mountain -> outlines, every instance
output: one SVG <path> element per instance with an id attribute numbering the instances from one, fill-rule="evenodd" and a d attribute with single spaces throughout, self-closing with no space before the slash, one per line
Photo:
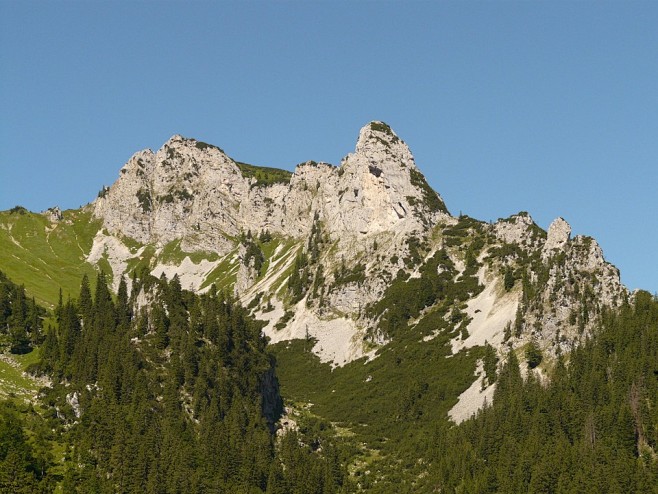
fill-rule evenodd
<path id="1" fill-rule="evenodd" d="M 570 227 L 561 217 L 552 224 L 547 235 L 524 213 L 491 224 L 451 216 L 440 196 L 429 187 L 406 144 L 383 122 L 372 122 L 360 130 L 355 152 L 346 156 L 338 167 L 312 161 L 298 165 L 291 175 L 282 170 L 255 167 L 235 162 L 217 147 L 179 136 L 172 137 L 159 151 L 138 151 L 121 170 L 118 180 L 89 207 L 103 226 L 94 239 L 87 261 L 101 266 L 110 264 L 116 288 L 121 276 L 137 265 L 146 263 L 153 274 L 178 275 L 185 288 L 204 291 L 212 283 L 235 290 L 246 304 L 254 302 L 255 313 L 269 322 L 266 332 L 274 341 L 305 335 L 307 325 L 311 336 L 318 338 L 317 353 L 339 365 L 364 353 L 357 340 L 367 339 L 378 345 L 390 336 L 380 323 L 386 309 L 383 298 L 394 304 L 395 293 L 386 294 L 394 280 L 421 278 L 422 268 L 441 251 L 447 256 L 441 279 L 460 285 L 477 278 L 458 298 L 465 306 L 460 309 L 471 323 L 462 325 L 469 336 L 454 344 L 455 349 L 490 342 L 500 347 L 507 323 L 515 323 L 515 338 L 522 342 L 535 337 L 543 347 L 568 349 L 593 325 L 602 307 L 617 307 L 627 294 L 614 267 L 606 263 L 596 241 L 580 236 L 570 239 Z M 436 300 L 420 301 L 410 314 L 437 306 Z M 299 286 L 291 290 L 289 284 L 299 276 Z"/>
<path id="2" fill-rule="evenodd" d="M 119 179 L 94 203 L 94 215 L 101 219 L 110 234 L 121 234 L 145 244 L 165 245 L 179 239 L 184 250 L 208 250 L 222 254 L 228 253 L 234 245 L 229 240 L 243 232 L 268 230 L 273 234 L 297 238 L 310 235 L 314 220 L 325 223 L 332 241 L 344 235 L 370 235 L 393 230 L 409 231 L 433 224 L 438 214 L 447 212 L 443 202 L 428 186 L 416 166 L 408 147 L 384 123 L 372 123 L 361 130 L 354 154 L 348 155 L 338 167 L 310 162 L 299 165 L 293 174 L 236 163 L 219 148 L 175 135 L 156 153 L 146 150 L 135 154 L 122 169 Z"/>
<path id="3" fill-rule="evenodd" d="M 37 483 L 56 481 L 63 489 L 117 492 L 239 491 L 268 492 L 583 492 L 583 479 L 572 473 L 581 467 L 591 478 L 610 475 L 614 483 L 594 482 L 597 492 L 637 490 L 658 478 L 656 454 L 658 303 L 644 292 L 629 293 L 593 238 L 572 235 L 568 222 L 558 217 L 545 232 L 524 212 L 490 223 L 450 213 L 440 195 L 430 188 L 407 146 L 384 122 L 371 122 L 361 129 L 355 149 L 336 166 L 311 161 L 297 165 L 294 172 L 236 162 L 216 146 L 175 135 L 157 151 L 139 151 L 121 168 L 117 181 L 81 210 L 30 212 L 20 207 L 0 213 L 0 269 L 6 287 L 1 296 L 6 321 L 31 321 L 30 328 L 14 322 L 7 334 L 39 349 L 24 357 L 33 373 L 46 374 L 53 382 L 39 394 L 43 412 L 26 412 L 32 436 L 57 431 L 36 443 L 24 466 Z M 38 474 L 36 465 L 53 463 L 42 446 L 50 441 L 55 451 L 67 450 L 60 477 Z M 14 411 L 0 409 L 7 424 L 19 423 Z M 6 460 L 0 453 L 0 486 Z M 28 313 L 45 319 L 39 326 Z"/>
<path id="4" fill-rule="evenodd" d="M 211 285 L 235 292 L 255 316 L 267 322 L 264 331 L 273 342 L 310 337 L 316 340 L 313 350 L 323 360 L 339 366 L 365 355 L 374 356 L 377 349 L 403 331 L 413 331 L 422 321 L 434 320 L 430 333 L 448 329 L 453 332 L 452 352 L 489 342 L 501 356 L 507 349 L 536 344 L 549 357 L 569 350 L 591 332 L 604 308 L 618 307 L 628 296 L 616 268 L 606 262 L 595 239 L 571 235 L 569 223 L 558 217 L 545 233 L 526 212 L 489 224 L 464 216 L 452 217 L 439 194 L 429 188 L 408 147 L 384 122 L 371 122 L 360 130 L 355 150 L 335 166 L 310 161 L 297 166 L 293 172 L 235 162 L 218 147 L 175 135 L 157 151 L 139 151 L 121 168 L 118 180 L 81 211 L 60 212 L 56 207 L 39 216 L 21 210 L 3 213 L 0 240 L 5 248 L 4 262 L 17 268 L 7 273 L 52 306 L 58 284 L 74 295 L 79 278 L 93 267 L 109 274 L 115 291 L 121 279 L 145 269 L 156 277 L 177 275 L 183 288 L 205 293 Z M 54 281 L 47 292 L 41 289 L 44 277 Z"/>

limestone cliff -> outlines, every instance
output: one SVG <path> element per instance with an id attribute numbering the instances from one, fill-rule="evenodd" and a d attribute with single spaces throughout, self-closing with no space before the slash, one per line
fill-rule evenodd
<path id="1" fill-rule="evenodd" d="M 121 170 L 119 179 L 94 203 L 94 215 L 103 220 L 105 228 L 112 234 L 119 234 L 141 242 L 163 245 L 182 238 L 184 248 L 191 250 L 202 249 L 226 254 L 232 247 L 231 239 L 243 232 L 267 230 L 280 235 L 298 237 L 309 234 L 315 216 L 325 223 L 329 234 L 334 238 L 350 235 L 362 235 L 393 230 L 411 231 L 432 225 L 439 216 L 447 212 L 441 198 L 430 189 L 416 165 L 407 145 L 386 125 L 380 122 L 374 122 L 361 129 L 355 152 L 345 157 L 339 167 L 311 162 L 300 164 L 287 180 L 261 184 L 257 178 L 249 176 L 219 148 L 175 135 L 155 153 L 149 150 L 137 152 Z"/>
<path id="2" fill-rule="evenodd" d="M 184 288 L 203 291 L 213 284 L 235 291 L 258 317 L 266 321 L 265 332 L 274 340 L 314 337 L 314 351 L 323 359 L 339 365 L 368 353 L 394 336 L 394 328 L 413 328 L 427 315 L 446 312 L 436 330 L 454 330 L 453 351 L 489 342 L 501 353 L 535 341 L 549 356 L 572 347 L 590 332 L 603 308 L 618 306 L 627 294 L 616 269 L 605 261 L 597 243 L 588 237 L 571 237 L 571 227 L 560 217 L 544 232 L 525 212 L 489 225 L 466 217 L 451 217 L 440 196 L 429 187 L 406 145 L 386 123 L 372 122 L 361 129 L 354 152 L 346 156 L 338 166 L 308 161 L 289 172 L 235 162 L 218 147 L 175 135 L 156 152 L 138 151 L 121 170 L 118 180 L 93 203 L 93 214 L 103 222 L 87 260 L 94 263 L 109 262 L 116 287 L 120 276 L 144 265 L 156 276 L 177 274 Z M 397 314 L 396 307 L 419 295 L 410 288 L 416 285 L 428 290 L 423 301 Z"/>

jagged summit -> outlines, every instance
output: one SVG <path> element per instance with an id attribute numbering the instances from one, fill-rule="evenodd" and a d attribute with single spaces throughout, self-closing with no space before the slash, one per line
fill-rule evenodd
<path id="1" fill-rule="evenodd" d="M 561 217 L 558 217 L 550 224 L 547 236 L 547 240 L 543 249 L 542 254 L 543 257 L 549 257 L 556 250 L 560 250 L 564 248 L 565 244 L 569 241 L 571 233 L 571 227 L 568 222 Z"/>
<path id="2" fill-rule="evenodd" d="M 550 354 L 571 348 L 592 328 L 602 307 L 619 305 L 626 296 L 616 268 L 605 262 L 597 242 L 587 237 L 571 237 L 571 227 L 560 217 L 544 232 L 525 211 L 492 224 L 450 215 L 439 194 L 428 185 L 409 148 L 385 122 L 373 121 L 361 128 L 354 151 L 344 156 L 339 167 L 311 161 L 300 164 L 292 172 L 237 163 L 218 147 L 175 134 L 156 152 L 138 151 L 121 170 L 118 180 L 95 201 L 92 214 L 103 222 L 87 258 L 91 264 L 110 263 L 114 284 L 136 264 L 146 265 L 154 276 L 178 274 L 183 287 L 201 291 L 214 283 L 239 295 L 267 324 L 265 331 L 274 342 L 304 336 L 307 327 L 318 342 L 314 351 L 324 359 L 341 364 L 364 354 L 364 338 L 376 345 L 386 342 L 391 335 L 415 324 L 409 317 L 435 317 L 439 326 L 455 321 L 453 351 L 490 342 L 502 353 L 506 346 L 517 348 L 535 341 Z"/>
<path id="3" fill-rule="evenodd" d="M 233 292 L 253 315 L 264 322 L 263 331 L 273 343 L 299 338 L 315 342 L 310 350 L 322 360 L 339 366 L 364 356 L 379 359 L 377 349 L 405 341 L 431 345 L 451 358 L 471 348 L 491 345 L 491 351 L 501 359 L 511 348 L 521 355 L 529 348 L 538 348 L 548 361 L 576 347 L 596 330 L 606 313 L 629 300 L 616 268 L 605 261 L 600 247 L 592 237 L 571 236 L 571 226 L 558 217 L 545 232 L 525 211 L 492 224 L 464 216 L 451 217 L 440 196 L 428 185 L 406 144 L 385 123 L 374 121 L 361 128 L 354 151 L 346 155 L 339 167 L 311 161 L 298 165 L 293 172 L 237 162 L 216 146 L 175 134 L 156 151 L 137 151 L 124 166 L 112 187 L 102 189 L 96 202 L 81 212 L 45 212 L 48 221 L 41 221 L 44 245 L 33 251 L 54 256 L 39 260 L 39 270 L 61 263 L 57 252 L 83 253 L 85 264 L 74 256 L 64 258 L 64 265 L 80 273 L 102 268 L 117 291 L 122 277 L 131 285 L 134 274 L 175 277 L 183 288 L 201 292 L 215 285 L 217 290 Z M 475 364 L 473 382 L 449 413 L 454 421 L 462 421 L 493 397 L 495 383 L 485 379 L 487 365 Z M 149 296 L 137 288 L 135 304 L 148 310 Z M 23 237 L 3 244 L 10 249 L 22 249 Z M 8 226 L 0 231 L 7 235 L 25 230 Z M 66 248 L 53 248 L 50 241 L 65 242 Z M 542 372 L 528 365 L 523 372 Z"/>
<path id="4" fill-rule="evenodd" d="M 174 145 L 177 143 L 192 142 L 196 142 L 196 140 L 191 138 L 187 138 L 179 134 L 174 134 L 167 140 L 163 146 L 163 147 L 168 146 Z"/>
<path id="5" fill-rule="evenodd" d="M 242 232 L 267 230 L 295 237 L 309 232 L 316 215 L 326 222 L 329 233 L 336 236 L 348 234 L 367 234 L 389 230 L 412 231 L 432 225 L 440 215 L 448 213 L 440 196 L 431 189 L 417 167 L 407 145 L 383 122 L 371 122 L 361 129 L 355 151 L 344 158 L 339 168 L 309 162 L 296 168 L 295 173 L 235 162 L 218 147 L 175 134 L 156 153 L 146 150 L 136 153 L 122 169 L 119 179 L 94 203 L 94 215 L 102 220 L 109 233 L 118 233 L 142 242 L 164 244 L 180 238 L 189 249 L 226 250 L 232 244 L 226 240 Z"/>
<path id="6" fill-rule="evenodd" d="M 412 154 L 405 142 L 401 140 L 387 124 L 377 121 L 373 121 L 361 128 L 355 148 L 355 152 L 345 157 L 342 162 L 343 166 L 351 164 L 369 168 L 370 172 L 378 176 L 384 173 L 395 175 L 406 170 L 413 170 L 419 174 Z"/>
<path id="7" fill-rule="evenodd" d="M 411 153 L 408 147 L 386 123 L 378 121 L 373 121 L 361 128 L 355 150 L 356 154 L 362 155 L 368 158 L 379 159 L 382 153 L 398 157 L 403 161 L 415 167 Z"/>

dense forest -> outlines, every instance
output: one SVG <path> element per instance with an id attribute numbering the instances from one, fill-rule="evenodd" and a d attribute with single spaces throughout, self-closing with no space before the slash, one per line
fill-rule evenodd
<path id="1" fill-rule="evenodd" d="M 96 281 L 93 296 L 88 278 L 82 280 L 79 299 L 61 302 L 54 312 L 57 324 L 48 329 L 41 349 L 42 361 L 31 370 L 52 376 L 54 386 L 42 390 L 42 399 L 47 405 L 43 420 L 59 431 L 59 436 L 49 439 L 64 446 L 65 468 L 58 476 L 48 474 L 48 465 L 38 470 L 31 443 L 20 431 L 32 428 L 26 421 L 18 428 L 21 418 L 9 405 L 0 418 L 2 472 L 20 459 L 22 472 L 31 482 L 0 483 L 1 492 L 36 492 L 39 485 L 47 493 L 57 481 L 65 493 L 79 492 L 172 493 L 210 492 L 329 493 L 339 491 L 346 477 L 329 438 L 308 437 L 296 431 L 277 443 L 274 424 L 282 409 L 272 357 L 268 354 L 260 323 L 251 318 L 232 296 L 212 290 L 201 296 L 182 290 L 177 279 L 133 278 L 131 294 L 123 280 L 114 298 L 101 274 Z"/>
<path id="2" fill-rule="evenodd" d="M 597 335 L 567 356 L 560 357 L 548 383 L 542 383 L 530 372 L 526 380 L 522 379 L 517 358 L 512 352 L 500 371 L 493 405 L 459 427 L 438 427 L 429 447 L 435 461 L 430 480 L 440 489 L 455 492 L 603 493 L 658 492 L 658 314 L 658 300 L 646 292 L 636 292 L 633 305 L 624 306 L 619 313 L 608 312 Z"/>
<path id="3" fill-rule="evenodd" d="M 318 393 L 316 413 L 283 434 L 278 421 L 283 411 L 276 358 L 261 333 L 262 323 L 252 318 L 232 295 L 212 289 L 201 296 L 182 289 L 178 279 L 155 278 L 147 274 L 122 282 L 115 296 L 101 274 L 92 284 L 85 276 L 76 300 L 61 300 L 50 317 L 4 276 L 0 276 L 0 297 L 3 339 L 15 354 L 38 346 L 42 359 L 30 371 L 49 376 L 53 384 L 40 390 L 40 406 L 0 402 L 0 492 L 160 493 L 225 492 L 238 493 L 445 492 L 468 493 L 501 492 L 564 493 L 658 492 L 658 298 L 638 291 L 621 310 L 606 312 L 595 335 L 569 354 L 560 356 L 542 381 L 531 371 L 524 377 L 519 359 L 528 357 L 511 351 L 497 368 L 489 362 L 487 378 L 497 384 L 493 403 L 459 426 L 433 413 L 432 393 L 442 377 L 418 376 L 422 362 L 404 368 L 405 356 L 392 342 L 391 365 L 410 385 L 389 396 L 404 397 L 388 403 L 389 409 L 368 410 L 370 396 L 339 396 L 358 388 L 338 388 L 343 370 L 323 375 L 300 361 L 300 386 L 337 389 L 324 403 Z M 386 466 L 385 477 L 367 476 L 375 464 L 365 461 L 361 441 L 370 442 L 370 460 Z M 359 423 L 339 413 L 346 400 Z M 389 439 L 372 445 L 382 429 Z M 490 347 L 475 354 L 487 360 Z M 450 389 L 443 384 L 443 398 L 449 399 Z M 387 352 L 377 359 L 388 363 Z M 357 433 L 338 433 L 353 428 Z"/>

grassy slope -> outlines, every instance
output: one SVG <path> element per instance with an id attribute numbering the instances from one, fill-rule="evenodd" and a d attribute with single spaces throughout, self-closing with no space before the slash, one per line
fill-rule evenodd
<path id="1" fill-rule="evenodd" d="M 21 401 L 30 399 L 34 397 L 40 386 L 36 381 L 23 373 L 24 369 L 32 362 L 38 360 L 38 350 L 33 350 L 31 353 L 24 356 L 4 356 L 0 361 L 0 399 L 15 398 Z"/>
<path id="2" fill-rule="evenodd" d="M 93 279 L 96 270 L 84 260 L 91 248 L 94 237 L 100 227 L 100 222 L 92 220 L 91 213 L 83 210 L 71 210 L 64 212 L 64 220 L 52 225 L 43 215 L 34 213 L 14 214 L 7 212 L 0 212 L 0 270 L 4 271 L 14 282 L 25 285 L 27 291 L 40 303 L 50 307 L 57 303 L 60 287 L 65 298 L 69 295 L 76 296 L 79 290 L 81 278 L 85 272 Z"/>
<path id="3" fill-rule="evenodd" d="M 31 365 L 39 361 L 40 357 L 40 349 L 37 348 L 26 354 L 16 355 L 8 353 L 9 344 L 6 335 L 1 335 L 0 340 L 0 400 L 7 399 L 11 399 L 17 403 L 21 403 L 33 400 L 41 385 L 38 380 L 23 372 Z"/>
<path id="4" fill-rule="evenodd" d="M 63 221 L 52 224 L 41 214 L 27 212 L 23 214 L 6 211 L 0 213 L 0 270 L 16 283 L 25 285 L 28 294 L 35 297 L 38 303 L 51 308 L 57 304 L 61 287 L 64 298 L 78 295 L 81 277 L 86 273 L 94 283 L 97 268 L 84 261 L 92 246 L 94 237 L 101 227 L 101 222 L 93 219 L 90 212 L 83 210 L 65 211 Z M 178 264 L 188 257 L 196 264 L 204 260 L 216 261 L 220 259 L 218 254 L 210 252 L 184 252 L 180 247 L 180 239 L 167 244 L 158 254 L 154 246 L 147 246 L 140 255 L 128 260 L 127 272 L 153 266 L 157 262 L 168 264 Z M 220 288 L 227 288 L 234 283 L 237 270 L 234 258 L 236 250 L 231 252 L 209 277 L 202 288 L 216 282 Z M 134 254 L 142 245 L 128 238 L 121 238 Z M 98 268 L 109 274 L 113 271 L 104 256 L 99 262 Z"/>

